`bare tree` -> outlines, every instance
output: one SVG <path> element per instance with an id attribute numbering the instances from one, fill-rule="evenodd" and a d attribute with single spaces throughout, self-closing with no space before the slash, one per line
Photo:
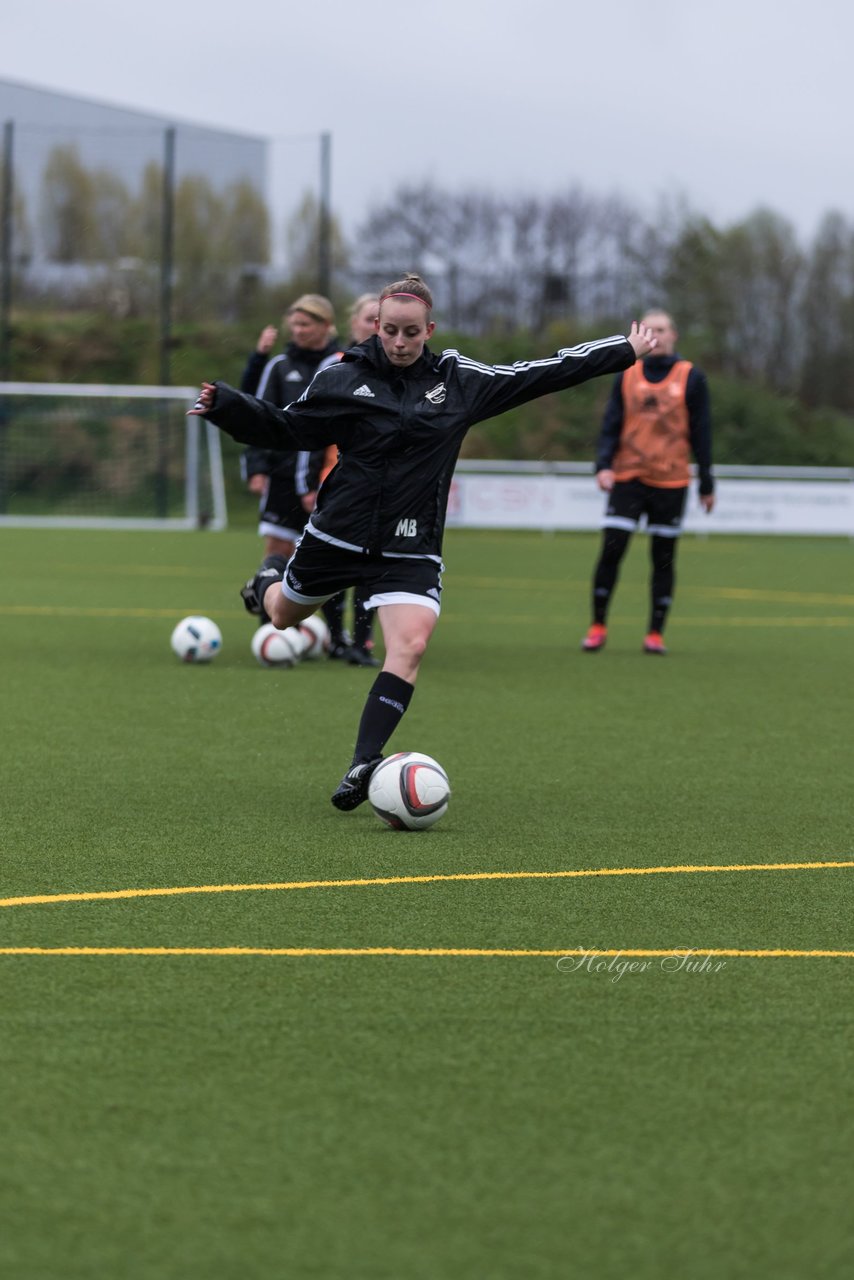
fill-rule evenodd
<path id="1" fill-rule="evenodd" d="M 732 228 L 724 238 L 725 259 L 722 264 L 730 295 L 731 317 L 728 333 L 729 361 L 732 370 L 741 376 L 758 379 L 779 392 L 792 389 L 801 355 L 796 310 L 803 277 L 803 256 L 790 223 L 769 210 L 758 210 L 748 219 Z"/>
<path id="2" fill-rule="evenodd" d="M 444 193 L 427 182 L 419 186 L 404 185 L 397 188 L 384 205 L 372 207 L 358 230 L 356 239 L 360 247 L 360 265 L 367 274 L 379 273 L 384 277 L 397 271 L 417 269 L 437 255 L 443 255 Z"/>

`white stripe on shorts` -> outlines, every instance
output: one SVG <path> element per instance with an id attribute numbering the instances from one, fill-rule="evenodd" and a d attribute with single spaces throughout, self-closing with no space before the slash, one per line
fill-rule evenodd
<path id="1" fill-rule="evenodd" d="M 258 527 L 258 536 L 275 538 L 286 541 L 298 542 L 302 535 L 302 531 L 297 531 L 289 527 L 285 527 L 262 521 Z"/>
<path id="2" fill-rule="evenodd" d="M 309 521 L 306 526 L 305 531 L 322 541 L 330 545 L 361 554 L 365 554 L 366 548 L 356 544 L 351 544 L 319 530 Z M 428 553 L 405 553 L 386 551 L 380 551 L 381 558 L 398 558 L 418 560 L 428 560 L 437 564 L 444 572 L 444 566 L 440 556 Z"/>
<path id="3" fill-rule="evenodd" d="M 342 549 L 358 553 L 364 553 L 364 548 L 358 545 L 350 543 L 334 537 L 319 530 L 313 526 L 309 520 L 304 530 L 319 540 Z"/>
<path id="4" fill-rule="evenodd" d="M 311 596 L 300 593 L 292 589 L 285 578 L 281 583 L 282 594 L 288 599 L 300 605 L 309 605 L 307 604 L 319 605 L 330 599 L 332 594 L 337 594 L 337 592 L 327 593 L 320 596 Z"/>
<path id="5" fill-rule="evenodd" d="M 428 553 L 404 553 L 385 551 L 381 551 L 382 558 L 393 559 L 426 560 L 438 564 L 443 573 L 445 567 L 440 556 Z"/>
<path id="6" fill-rule="evenodd" d="M 635 532 L 639 521 L 626 517 L 610 516 L 606 516 L 603 521 L 603 528 L 612 528 L 621 529 L 630 532 Z"/>
<path id="7" fill-rule="evenodd" d="M 370 596 L 363 604 L 364 609 L 372 609 L 384 605 L 411 604 L 421 605 L 430 609 L 438 616 L 440 612 L 440 603 L 436 600 L 429 596 L 399 591 L 392 591 L 388 592 L 378 592 Z"/>
<path id="8" fill-rule="evenodd" d="M 673 538 L 679 537 L 681 533 L 681 525 L 648 525 L 647 531 L 649 534 Z"/>

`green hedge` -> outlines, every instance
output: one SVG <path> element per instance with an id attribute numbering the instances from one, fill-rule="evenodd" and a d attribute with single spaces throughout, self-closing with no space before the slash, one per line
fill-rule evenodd
<path id="1" fill-rule="evenodd" d="M 72 312 L 64 313 L 29 313 L 13 318 L 9 375 L 16 380 L 153 384 L 160 380 L 161 356 L 158 331 L 154 322 L 135 320 L 118 321 L 97 313 Z M 756 384 L 720 377 L 709 371 L 717 463 L 854 466 L 854 417 L 835 410 L 809 408 L 793 398 L 781 397 Z M 545 398 L 473 429 L 465 443 L 465 457 L 591 461 L 599 424 L 610 387 L 610 379 L 598 379 L 566 394 Z M 169 354 L 170 382 L 179 385 L 194 385 L 207 377 L 236 382 L 265 318 L 238 324 L 209 323 L 174 327 Z M 555 326 L 540 340 L 526 333 L 503 333 L 476 339 L 446 331 L 437 333 L 431 345 L 436 349 L 451 345 L 489 363 L 531 358 L 592 335 L 568 325 Z"/>

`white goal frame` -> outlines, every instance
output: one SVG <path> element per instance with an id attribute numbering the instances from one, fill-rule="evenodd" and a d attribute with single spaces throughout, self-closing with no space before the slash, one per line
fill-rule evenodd
<path id="1" fill-rule="evenodd" d="M 0 527 L 23 527 L 171 531 L 199 530 L 222 531 L 227 527 L 227 509 L 220 434 L 213 424 L 197 416 L 185 417 L 184 515 L 177 517 L 158 517 L 11 515 L 0 513 Z M 199 396 L 198 387 L 114 384 L 42 383 L 9 381 L 0 383 L 0 403 L 6 397 L 123 398 L 129 400 L 179 401 L 189 408 Z M 211 517 L 200 523 L 199 484 L 202 459 L 202 440 L 206 449 L 211 491 Z"/>

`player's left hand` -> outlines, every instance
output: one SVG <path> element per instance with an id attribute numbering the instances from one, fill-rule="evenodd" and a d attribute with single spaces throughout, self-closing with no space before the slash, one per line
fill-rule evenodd
<path id="1" fill-rule="evenodd" d="M 187 411 L 187 416 L 202 416 L 213 407 L 216 389 L 214 384 L 203 382 L 200 394 L 192 409 Z"/>
<path id="2" fill-rule="evenodd" d="M 699 498 L 700 504 L 706 513 L 707 514 L 711 513 L 715 504 L 715 498 L 714 494 L 709 494 L 705 495 L 700 495 Z"/>
<path id="3" fill-rule="evenodd" d="M 640 358 L 654 350 L 658 344 L 651 328 L 642 322 L 633 321 L 630 332 L 627 338 L 635 353 L 636 358 Z"/>

